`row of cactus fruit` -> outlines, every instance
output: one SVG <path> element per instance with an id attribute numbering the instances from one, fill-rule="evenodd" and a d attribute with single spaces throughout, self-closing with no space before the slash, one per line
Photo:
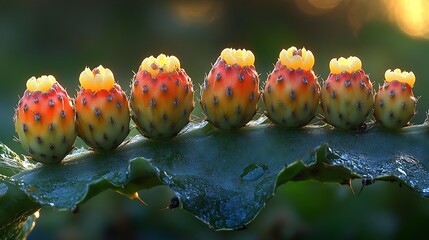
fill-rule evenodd
<path id="1" fill-rule="evenodd" d="M 287 50 L 282 50 L 272 72 L 268 76 L 263 91 L 259 91 L 259 76 L 254 65 L 255 58 L 252 52 L 247 50 L 224 49 L 205 78 L 201 88 L 200 103 L 208 121 L 217 128 L 225 130 L 240 128 L 247 124 L 256 114 L 258 101 L 261 95 L 265 108 L 265 114 L 273 123 L 286 127 L 301 127 L 307 125 L 315 116 L 320 103 L 326 122 L 337 128 L 348 129 L 357 129 L 365 122 L 372 111 L 377 122 L 385 128 L 399 128 L 408 125 L 415 112 L 416 102 L 412 90 L 416 78 L 412 72 L 403 72 L 398 69 L 386 71 L 384 85 L 380 87 L 378 93 L 374 94 L 373 86 L 368 76 L 364 71 L 360 59 L 355 57 L 332 59 L 329 65 L 331 71 L 321 88 L 313 70 L 314 56 L 309 50 L 292 47 Z M 70 98 L 65 89 L 51 76 L 32 77 L 27 82 L 27 88 L 17 106 L 14 119 L 18 140 L 26 151 L 31 155 L 33 160 L 45 163 L 59 163 L 71 150 L 78 135 L 88 146 L 97 151 L 107 151 L 115 149 L 123 142 L 130 130 L 130 117 L 134 121 L 139 132 L 148 138 L 167 139 L 177 135 L 189 121 L 190 115 L 194 108 L 194 92 L 192 82 L 176 57 L 161 54 L 156 58 L 152 56 L 143 60 L 131 83 L 131 92 L 129 98 L 115 81 L 111 70 L 100 65 L 92 70 L 86 68 L 80 75 L 79 80 L 81 85 L 75 99 Z"/>

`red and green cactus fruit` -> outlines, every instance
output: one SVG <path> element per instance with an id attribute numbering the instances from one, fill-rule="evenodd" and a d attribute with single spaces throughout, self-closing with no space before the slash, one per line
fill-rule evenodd
<path id="1" fill-rule="evenodd" d="M 165 139 L 175 136 L 186 126 L 189 121 L 190 115 L 194 107 L 194 93 L 192 81 L 185 71 L 180 66 L 180 62 L 177 57 L 161 54 L 156 58 L 152 56 L 144 59 L 131 85 L 132 90 L 131 93 L 130 105 L 132 110 L 132 117 L 140 133 L 148 138 Z"/>
<path id="2" fill-rule="evenodd" d="M 258 100 L 260 95 L 259 88 L 259 78 L 254 65 L 255 58 L 252 52 L 244 49 L 234 50 L 236 49 L 225 48 L 206 77 L 201 89 L 201 94 L 200 103 L 209 122 L 217 128 L 226 130 L 240 128 L 247 124 L 253 117 L 256 113 Z"/>
<path id="3" fill-rule="evenodd" d="M 320 87 L 316 77 L 312 68 L 314 64 L 314 57 L 311 51 L 306 50 L 305 48 L 299 49 L 292 47 L 287 50 L 283 49 L 280 53 L 279 58 L 273 70 L 268 76 L 262 96 L 266 111 L 265 113 L 272 122 L 279 125 L 287 127 L 302 127 L 309 123 L 314 117 L 319 104 Z"/>
<path id="4" fill-rule="evenodd" d="M 130 114 L 127 97 L 119 85 L 115 83 L 114 76 L 111 70 L 100 65 L 92 70 L 86 68 L 80 75 L 79 79 L 81 86 L 75 101 L 76 107 L 76 118 L 78 129 L 78 135 L 87 145 L 96 150 L 101 151 L 105 151 L 114 149 L 121 144 L 128 134 L 129 130 Z"/>
<path id="5" fill-rule="evenodd" d="M 362 68 L 362 64 L 359 58 L 355 57 L 350 57 L 346 59 L 341 57 L 340 59 L 333 58 L 330 63 L 330 73 L 323 86 L 321 89 L 321 106 L 324 113 L 325 119 L 326 122 L 338 128 L 349 129 L 357 129 L 362 126 L 366 120 L 368 115 L 372 110 L 374 101 L 374 93 L 372 84 Z"/>
<path id="6" fill-rule="evenodd" d="M 407 72 L 396 69 L 392 72 L 390 69 L 385 72 L 385 81 L 383 86 L 379 88 L 379 90 L 375 97 L 374 114 L 377 123 L 386 128 L 393 129 L 400 128 L 408 125 L 410 120 L 414 116 L 417 102 L 412 90 L 415 80 L 415 76 L 413 72 Z"/>
<path id="7" fill-rule="evenodd" d="M 66 91 L 56 80 L 52 75 L 48 76 L 44 75 L 38 78 L 32 77 L 27 82 L 27 88 L 24 93 L 24 96 L 20 99 L 14 115 L 15 130 L 18 135 L 18 140 L 24 149 L 31 155 L 33 160 L 44 163 L 51 164 L 60 163 L 63 159 L 71 150 L 77 136 L 75 121 L 75 111 L 71 100 Z"/>

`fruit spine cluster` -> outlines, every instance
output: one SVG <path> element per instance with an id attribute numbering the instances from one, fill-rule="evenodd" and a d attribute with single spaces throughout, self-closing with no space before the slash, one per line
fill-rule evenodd
<path id="1" fill-rule="evenodd" d="M 374 110 L 374 116 L 378 124 L 386 128 L 400 128 L 407 125 L 414 114 L 417 101 L 412 91 L 415 80 L 414 74 L 396 69 L 386 71 L 384 84 L 375 95 L 372 84 L 362 68 L 362 64 L 359 58 L 355 57 L 332 59 L 329 65 L 331 71 L 321 88 L 313 68 L 315 61 L 312 51 L 293 47 L 282 50 L 272 72 L 268 75 L 262 94 L 259 89 L 259 76 L 254 65 L 255 57 L 251 51 L 225 48 L 205 78 L 201 88 L 200 103 L 208 121 L 217 128 L 225 130 L 240 128 L 246 125 L 256 114 L 258 102 L 261 95 L 265 109 L 265 114 L 273 123 L 286 127 L 301 127 L 306 125 L 315 117 L 319 102 L 326 122 L 337 128 L 352 129 L 358 128 L 366 121 L 369 114 Z M 129 133 L 130 117 L 134 121 L 139 132 L 148 138 L 167 139 L 176 136 L 189 121 L 190 115 L 194 108 L 194 91 L 192 82 L 176 57 L 161 54 L 156 58 L 152 56 L 144 59 L 131 83 L 131 93 L 129 99 L 115 80 L 112 71 L 100 65 L 92 70 L 86 67 L 79 77 L 80 87 L 75 99 L 70 98 L 65 89 L 51 76 L 32 77 L 27 82 L 27 88 L 19 101 L 15 112 L 14 121 L 18 140 L 26 151 L 31 155 L 33 160 L 45 163 L 59 163 L 71 150 L 78 135 L 90 147 L 97 151 L 106 151 L 113 150 L 121 144 Z"/>

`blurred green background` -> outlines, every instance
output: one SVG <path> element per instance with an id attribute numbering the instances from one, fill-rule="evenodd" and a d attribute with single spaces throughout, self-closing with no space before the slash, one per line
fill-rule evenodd
<path id="1" fill-rule="evenodd" d="M 197 97 L 205 74 L 225 47 L 245 48 L 253 51 L 256 57 L 255 64 L 263 84 L 282 48 L 305 46 L 314 53 L 316 60 L 314 69 L 321 82 L 329 72 L 328 64 L 331 58 L 354 55 L 359 57 L 376 88 L 382 83 L 385 70 L 397 68 L 414 72 L 417 80 L 414 89 L 415 96 L 420 96 L 417 115 L 413 118 L 413 123 L 422 123 L 429 105 L 429 98 L 426 93 L 429 89 L 428 53 L 429 49 L 429 0 L 384 0 L 364 1 L 331 0 L 199 1 L 149 1 L 131 2 L 119 1 L 95 3 L 89 2 L 12 1 L 1 3 L 0 12 L 0 140 L 19 153 L 24 153 L 19 144 L 13 142 L 14 130 L 12 119 L 15 105 L 25 89 L 26 79 L 52 73 L 73 97 L 78 87 L 78 76 L 86 66 L 93 68 L 100 64 L 111 69 L 117 80 L 128 93 L 131 79 L 144 57 L 161 53 L 177 56 L 194 83 Z M 398 238 L 419 236 L 427 230 L 420 224 L 429 218 L 429 202 L 408 190 L 389 183 L 378 183 L 368 187 L 357 197 L 345 186 L 307 182 L 289 183 L 279 188 L 276 196 L 246 230 L 235 232 L 214 232 L 189 214 L 181 210 L 161 211 L 173 195 L 165 186 L 141 192 L 141 197 L 149 203 L 149 208 L 112 192 L 105 192 L 81 207 L 79 215 L 43 208 L 39 221 L 28 239 L 115 239 L 122 238 L 169 239 L 200 238 L 213 239 L 318 238 L 327 237 L 337 239 L 376 238 Z M 202 115 L 198 103 L 193 113 L 199 119 Z M 354 181 L 356 191 L 361 187 L 359 181 Z"/>

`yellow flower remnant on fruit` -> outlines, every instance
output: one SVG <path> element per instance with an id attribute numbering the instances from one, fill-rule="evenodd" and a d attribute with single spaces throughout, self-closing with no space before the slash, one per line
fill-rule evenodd
<path id="1" fill-rule="evenodd" d="M 85 69 L 80 75 L 79 79 L 81 86 L 85 89 L 95 92 L 102 90 L 109 90 L 114 87 L 114 76 L 111 70 L 100 65 L 96 68 L 95 68 L 91 71 L 87 66 Z"/>
<path id="2" fill-rule="evenodd" d="M 152 56 L 145 58 L 142 62 L 140 68 L 148 72 L 153 76 L 156 76 L 160 71 L 171 72 L 175 71 L 180 68 L 180 62 L 178 58 L 172 55 L 173 56 L 166 56 L 165 54 L 161 54 L 156 58 Z"/>
<path id="3" fill-rule="evenodd" d="M 402 71 L 398 68 L 393 71 L 390 69 L 388 69 L 385 73 L 385 78 L 386 82 L 390 82 L 396 80 L 403 83 L 406 83 L 412 87 L 414 86 L 415 80 L 415 76 L 413 72 L 411 70 L 410 72 Z"/>
<path id="4" fill-rule="evenodd" d="M 298 49 L 297 48 L 293 46 L 286 50 L 284 49 L 280 52 L 279 57 L 280 62 L 288 68 L 297 69 L 301 69 L 307 71 L 307 70 L 311 70 L 314 65 L 315 61 L 314 57 L 311 51 L 304 49 L 306 48 Z"/>
<path id="5" fill-rule="evenodd" d="M 53 86 L 53 84 L 57 82 L 54 76 L 50 75 L 42 75 L 42 76 L 38 78 L 34 77 L 34 76 L 29 79 L 26 84 L 27 89 L 31 92 L 37 91 L 46 92 Z"/>
<path id="6" fill-rule="evenodd" d="M 240 49 L 236 50 L 236 49 L 229 48 L 225 48 L 221 53 L 221 57 L 226 63 L 230 65 L 237 64 L 241 66 L 242 67 L 254 65 L 255 60 L 255 56 L 254 55 L 250 50 Z"/>
<path id="7" fill-rule="evenodd" d="M 330 62 L 330 65 L 329 63 L 331 73 L 336 74 L 338 74 L 344 71 L 351 73 L 352 73 L 362 68 L 362 64 L 360 59 L 359 58 L 354 56 L 351 56 L 347 58 L 341 57 L 337 60 L 337 58 L 333 58 Z"/>

